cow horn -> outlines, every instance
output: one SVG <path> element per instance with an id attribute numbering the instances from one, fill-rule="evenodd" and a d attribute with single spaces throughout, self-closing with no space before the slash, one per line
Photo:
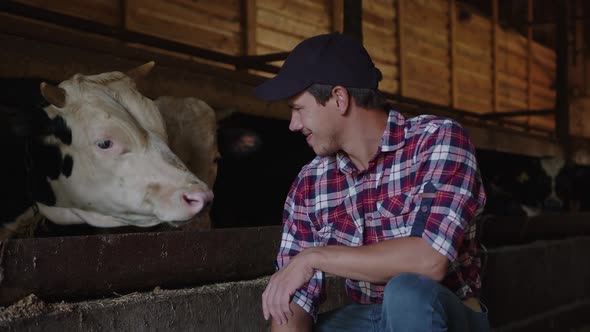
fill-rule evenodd
<path id="1" fill-rule="evenodd" d="M 61 108 L 65 107 L 66 101 L 66 91 L 62 88 L 49 84 L 45 82 L 41 82 L 40 87 L 41 93 L 45 100 L 56 107 Z"/>
<path id="2" fill-rule="evenodd" d="M 146 76 L 148 75 L 155 65 L 155 61 L 151 61 L 144 64 L 134 68 L 125 73 L 135 81 L 142 79 Z"/>

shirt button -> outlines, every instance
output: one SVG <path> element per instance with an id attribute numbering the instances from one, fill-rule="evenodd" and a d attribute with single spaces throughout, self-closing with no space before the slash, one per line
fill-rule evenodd
<path id="1" fill-rule="evenodd" d="M 425 206 L 421 207 L 421 209 L 422 212 L 427 212 L 428 210 L 429 209 Z"/>

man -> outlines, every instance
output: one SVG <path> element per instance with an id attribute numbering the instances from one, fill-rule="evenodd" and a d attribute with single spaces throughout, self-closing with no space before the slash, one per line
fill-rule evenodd
<path id="1" fill-rule="evenodd" d="M 377 90 L 381 75 L 364 48 L 352 38 L 336 33 L 309 38 L 297 45 L 286 60 L 279 74 L 256 88 L 255 95 L 267 101 L 288 100 L 292 113 L 289 129 L 303 133 L 317 157 L 302 168 L 289 193 L 284 206 L 282 240 L 277 260 L 278 270 L 271 278 L 262 296 L 264 318 L 272 320 L 272 331 L 379 331 L 488 331 L 487 314 L 477 299 L 480 283 L 474 218 L 485 204 L 485 196 L 477 168 L 473 147 L 462 127 L 450 119 L 428 116 L 407 119 L 391 108 Z M 322 288 L 325 273 L 347 278 L 346 291 L 354 304 L 318 316 L 318 307 L 324 297 Z"/>

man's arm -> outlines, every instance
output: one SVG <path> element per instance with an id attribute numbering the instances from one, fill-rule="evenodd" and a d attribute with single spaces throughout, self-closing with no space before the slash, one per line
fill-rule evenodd
<path id="1" fill-rule="evenodd" d="M 327 246 L 307 249 L 295 259 L 307 259 L 310 266 L 315 269 L 339 276 L 355 280 L 361 280 L 376 283 L 385 283 L 395 276 L 401 273 L 413 273 L 426 276 L 437 281 L 442 280 L 446 274 L 448 265 L 448 258 L 433 249 L 423 238 L 413 237 L 406 237 L 383 241 L 375 244 L 357 247 L 337 246 Z"/>
<path id="2" fill-rule="evenodd" d="M 311 316 L 298 305 L 292 302 L 290 304 L 290 308 L 293 315 L 288 319 L 287 323 L 280 325 L 276 320 L 272 319 L 271 330 L 273 332 L 283 332 L 290 331 L 303 332 L 307 332 L 312 330 L 312 320 Z"/>

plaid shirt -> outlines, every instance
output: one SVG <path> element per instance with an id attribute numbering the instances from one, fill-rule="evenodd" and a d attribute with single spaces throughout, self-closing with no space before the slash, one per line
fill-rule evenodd
<path id="1" fill-rule="evenodd" d="M 485 195 L 478 171 L 473 147 L 462 127 L 450 119 L 425 115 L 406 120 L 399 112 L 390 111 L 387 126 L 376 154 L 370 161 L 367 169 L 359 172 L 346 154 L 340 153 L 326 157 L 319 156 L 303 167 L 293 184 L 286 200 L 283 215 L 283 235 L 277 261 L 277 269 L 287 264 L 290 258 L 307 248 L 328 245 L 360 246 L 395 238 L 413 236 L 422 238 L 450 261 L 448 272 L 442 283 L 462 298 L 477 296 L 481 287 L 474 218 L 482 209 L 485 203 Z M 325 297 L 323 287 L 324 273 L 317 270 L 312 279 L 295 293 L 293 300 L 316 319 L 318 307 Z M 347 279 L 346 284 L 347 293 L 354 302 L 364 304 L 381 303 L 385 285 Z"/>

